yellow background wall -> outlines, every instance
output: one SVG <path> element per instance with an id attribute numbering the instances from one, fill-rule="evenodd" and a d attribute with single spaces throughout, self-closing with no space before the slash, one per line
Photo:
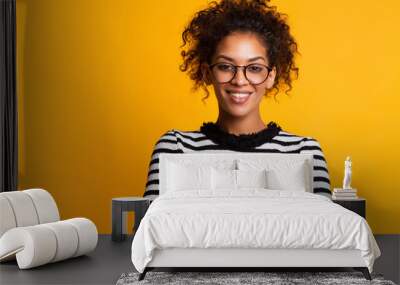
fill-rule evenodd
<path id="1" fill-rule="evenodd" d="M 217 117 L 217 103 L 212 96 L 205 106 L 201 100 L 203 93 L 190 93 L 191 83 L 185 74 L 179 71 L 181 35 L 184 26 L 194 12 L 208 4 L 206 0 L 143 1 L 121 0 L 17 0 L 17 47 L 19 123 L 19 165 L 20 189 L 42 187 L 51 192 L 57 201 L 62 218 L 84 216 L 93 220 L 101 233 L 111 233 L 111 197 L 142 195 L 146 181 L 149 161 L 154 144 L 161 134 L 170 129 L 197 130 L 204 121 L 215 121 Z M 375 1 L 353 0 L 324 1 L 314 0 L 299 1 L 275 0 L 275 4 L 289 16 L 289 22 L 302 54 L 299 58 L 300 78 L 295 83 L 291 98 L 280 94 L 278 103 L 270 99 L 263 101 L 262 114 L 265 122 L 276 121 L 287 131 L 302 135 L 312 136 L 319 140 L 326 156 L 333 187 L 340 187 L 343 176 L 343 163 L 347 154 L 353 158 L 353 186 L 359 189 L 359 195 L 367 199 L 367 218 L 373 231 L 381 234 L 400 233 L 400 175 L 399 166 L 400 150 L 399 119 L 400 87 L 400 40 L 398 36 L 400 3 L 396 0 Z"/>

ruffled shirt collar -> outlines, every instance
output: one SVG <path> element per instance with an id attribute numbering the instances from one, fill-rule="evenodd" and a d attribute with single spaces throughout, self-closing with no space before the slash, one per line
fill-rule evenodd
<path id="1" fill-rule="evenodd" d="M 204 122 L 199 131 L 206 135 L 210 140 L 219 145 L 226 148 L 234 150 L 244 150 L 253 148 L 261 145 L 272 140 L 274 136 L 278 135 L 281 130 L 280 126 L 274 122 L 269 122 L 266 128 L 258 132 L 253 133 L 236 135 L 227 132 L 220 128 L 216 123 L 212 122 Z"/>

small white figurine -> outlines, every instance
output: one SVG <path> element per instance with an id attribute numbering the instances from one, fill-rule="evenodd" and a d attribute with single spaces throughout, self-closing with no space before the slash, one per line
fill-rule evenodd
<path id="1" fill-rule="evenodd" d="M 351 185 L 352 169 L 352 162 L 350 156 L 347 156 L 346 160 L 345 161 L 344 179 L 343 182 L 343 189 L 352 189 Z"/>

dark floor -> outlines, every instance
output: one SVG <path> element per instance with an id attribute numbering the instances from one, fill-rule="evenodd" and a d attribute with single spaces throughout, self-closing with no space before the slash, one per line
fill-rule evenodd
<path id="1" fill-rule="evenodd" d="M 130 249 L 132 237 L 121 243 L 112 242 L 109 235 L 101 235 L 96 250 L 87 256 L 84 256 L 27 270 L 19 270 L 17 266 L 16 262 L 11 262 L 0 264 L 0 285 L 13 284 L 115 284 L 121 274 L 125 272 L 135 271 L 130 259 Z M 382 252 L 382 256 L 375 261 L 374 272 L 384 274 L 385 278 L 393 281 L 398 285 L 400 274 L 400 235 L 377 235 L 376 239 Z"/>

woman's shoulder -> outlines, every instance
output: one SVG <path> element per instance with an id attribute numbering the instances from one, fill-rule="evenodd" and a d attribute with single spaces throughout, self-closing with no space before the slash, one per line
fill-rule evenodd
<path id="1" fill-rule="evenodd" d="M 168 140 L 173 140 L 176 142 L 178 138 L 195 139 L 202 137 L 205 135 L 198 130 L 185 130 L 174 128 L 171 129 L 169 129 L 162 133 L 159 137 L 159 141 L 161 140 L 170 139 Z"/>
<path id="2" fill-rule="evenodd" d="M 285 130 L 281 129 L 275 138 L 275 139 L 279 139 L 291 141 L 303 141 L 301 142 L 310 141 L 317 141 L 317 139 L 312 136 L 302 135 L 303 134 L 298 134 Z"/>
<path id="3" fill-rule="evenodd" d="M 316 147 L 320 149 L 320 144 L 318 140 L 318 139 L 313 136 L 312 136 L 297 134 L 284 130 L 280 130 L 278 134 L 274 138 L 274 140 L 284 143 L 288 143 L 293 144 L 297 143 L 300 144 L 305 147 L 309 146 L 310 147 Z"/>

